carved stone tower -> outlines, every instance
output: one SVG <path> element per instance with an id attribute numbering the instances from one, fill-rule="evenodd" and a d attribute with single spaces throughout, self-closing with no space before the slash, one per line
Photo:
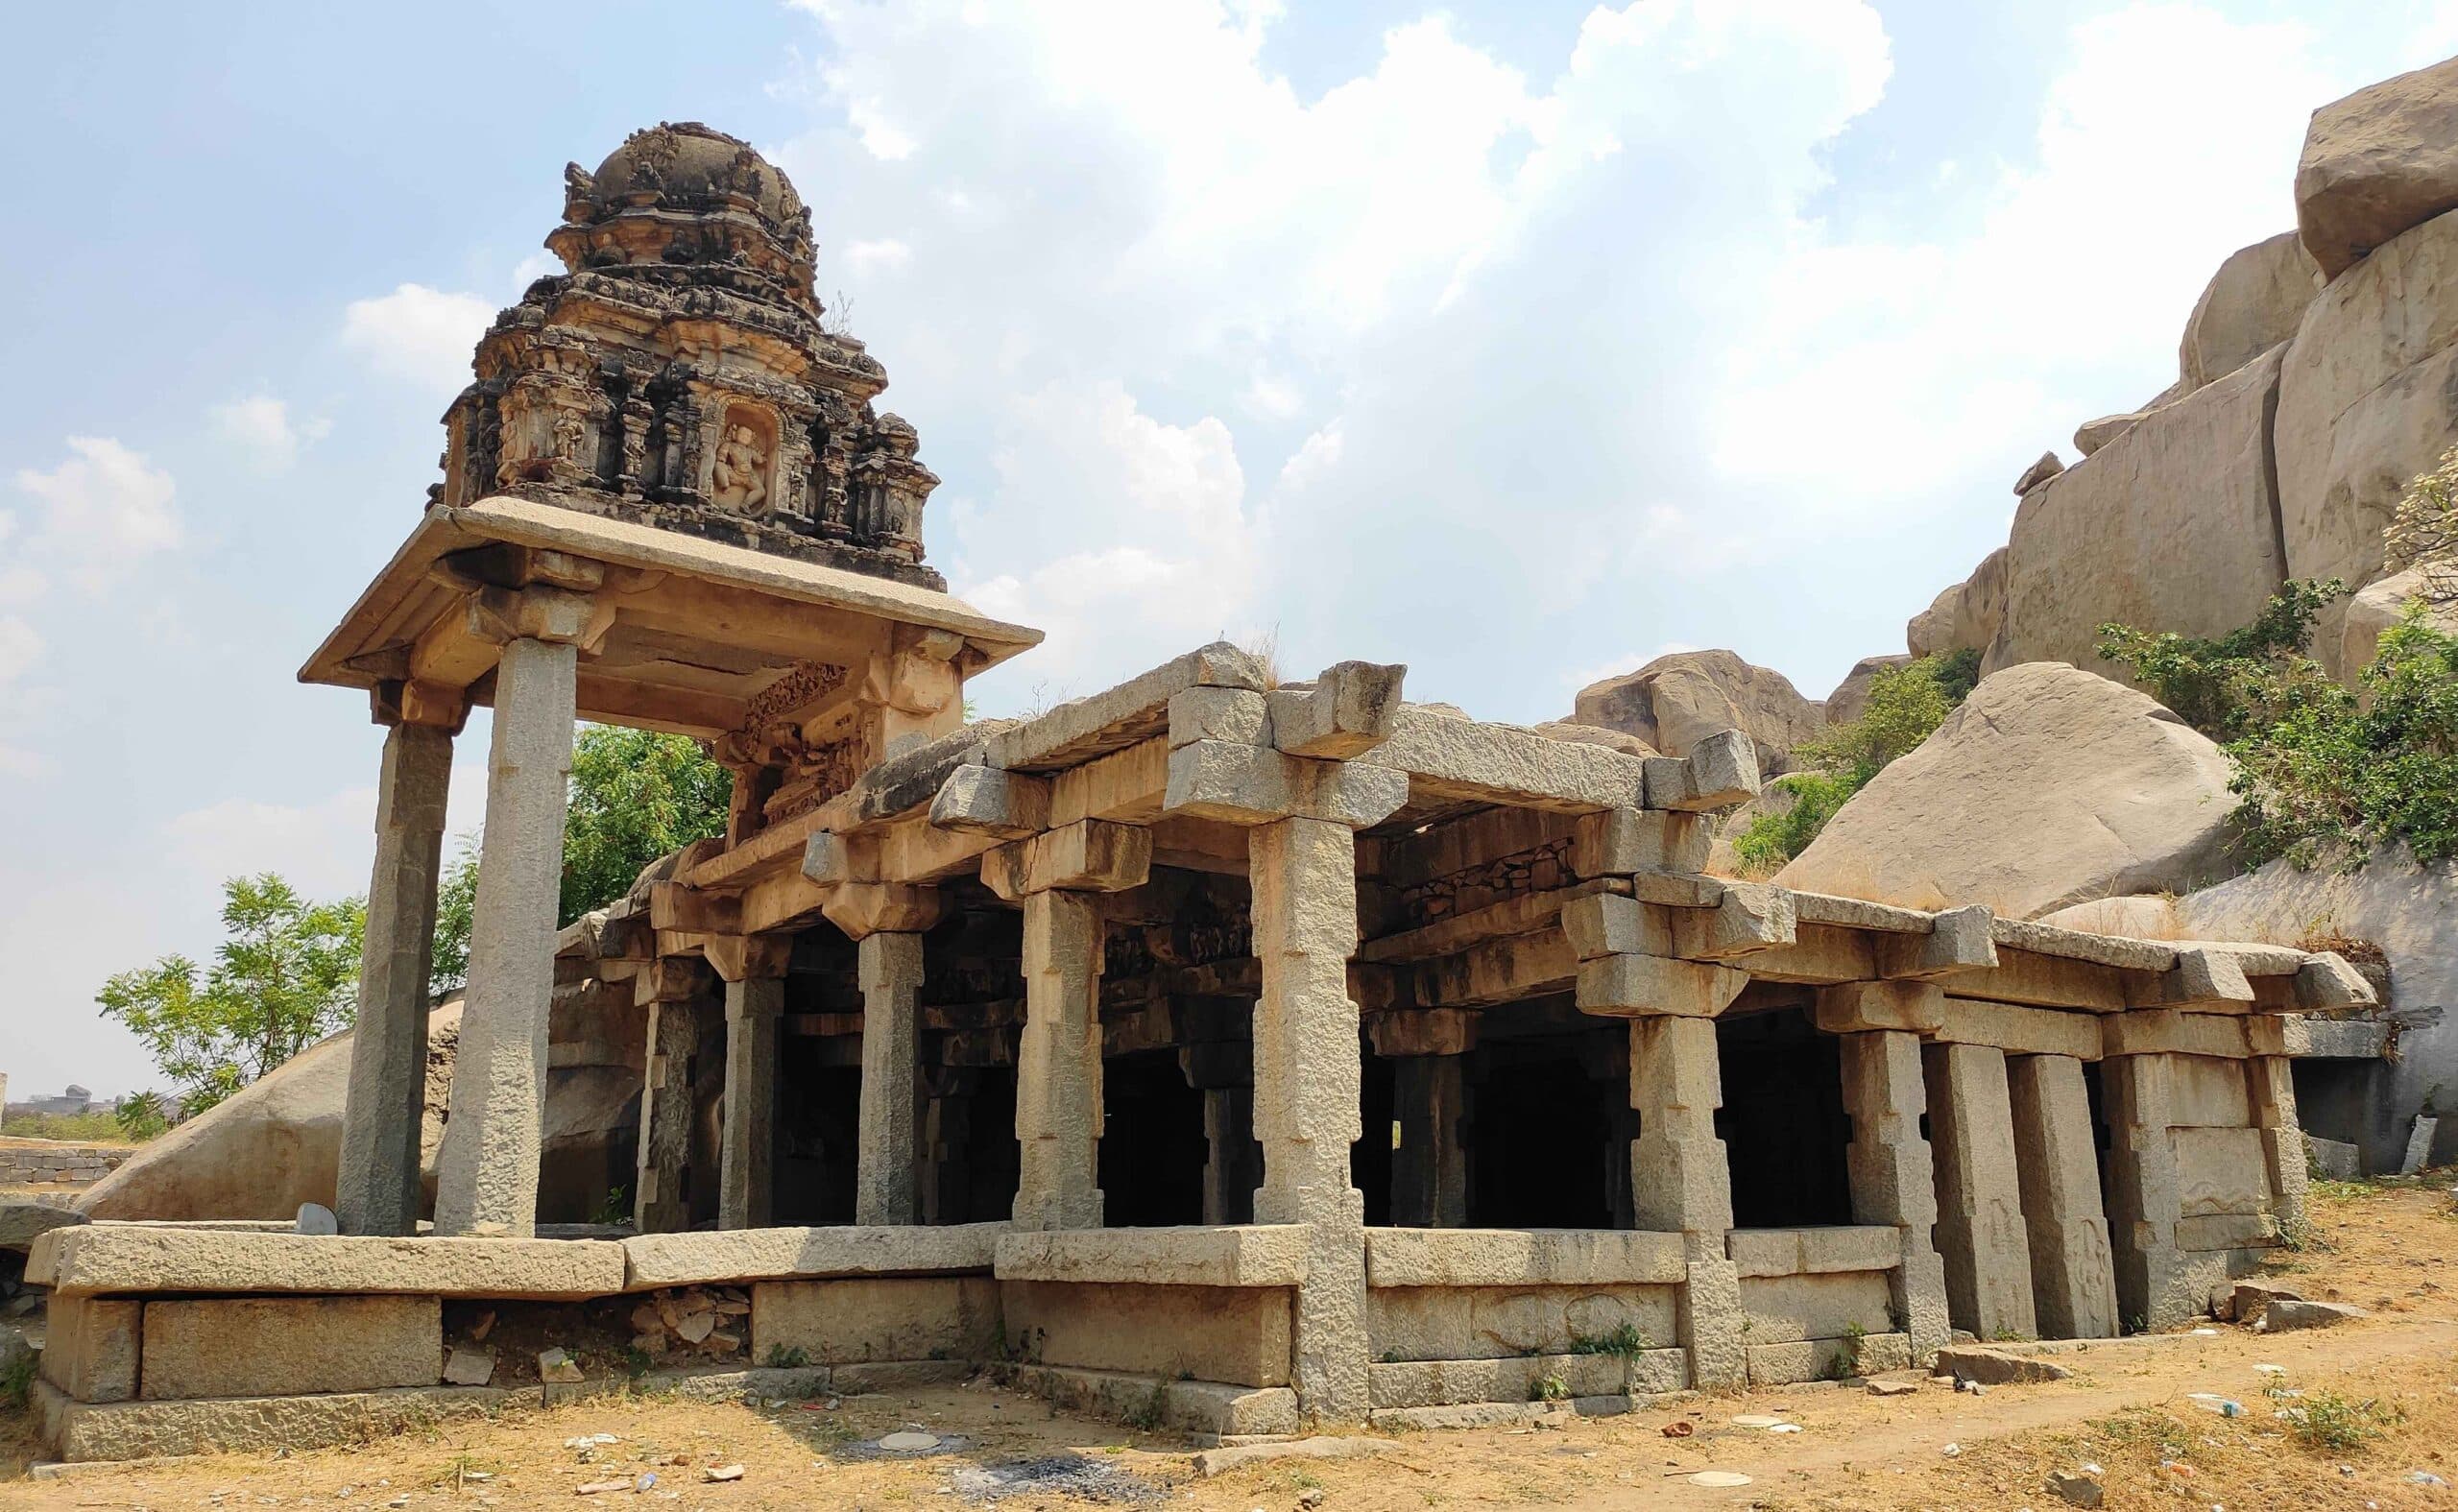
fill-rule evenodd
<path id="1" fill-rule="evenodd" d="M 636 132 L 592 173 L 567 165 L 565 220 L 545 241 L 569 271 L 539 279 L 496 320 L 475 352 L 476 378 L 446 412 L 446 478 L 434 497 L 449 506 L 503 493 L 940 589 L 944 580 L 922 563 L 922 511 L 938 479 L 915 459 L 916 432 L 902 418 L 873 411 L 887 375 L 859 341 L 827 329 L 813 285 L 814 249 L 809 213 L 787 179 L 743 142 L 694 122 Z"/>

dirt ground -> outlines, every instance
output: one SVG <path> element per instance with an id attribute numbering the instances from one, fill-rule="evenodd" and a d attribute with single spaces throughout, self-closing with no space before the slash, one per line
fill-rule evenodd
<path id="1" fill-rule="evenodd" d="M 2059 1508 L 2049 1473 L 2097 1463 L 2109 1509 L 2458 1508 L 2458 1213 L 2446 1173 L 2420 1185 L 2321 1188 L 2314 1203 L 2320 1241 L 2276 1268 L 2310 1296 L 2359 1303 L 2378 1316 L 2339 1329 L 2270 1337 L 2238 1328 L 2062 1357 L 2079 1372 L 2071 1380 L 1963 1394 L 1933 1385 L 1883 1399 L 1848 1385 L 1788 1388 L 1544 1428 L 1402 1434 L 1369 1459 L 1282 1461 L 1200 1479 L 1183 1442 L 1054 1414 L 1041 1402 L 981 1382 L 909 1395 L 750 1405 L 621 1397 L 287 1457 L 228 1456 L 88 1471 L 57 1479 L 23 1478 L 34 1447 L 24 1415 L 0 1415 L 0 1508 L 520 1508 L 641 1502 L 718 1509 L 1169 1506 L 1212 1511 L 1514 1507 Z M 939 1452 L 899 1457 L 872 1441 L 911 1426 L 945 1439 Z M 1748 1475 L 1746 1488 L 1700 1489 L 1687 1477 L 1708 1468 Z M 1741 1413 L 1780 1417 L 1801 1430 L 1780 1434 L 1731 1423 Z M 2187 1398 L 2209 1392 L 2243 1404 L 2242 1416 L 2220 1416 Z M 2336 1444 L 2308 1443 L 2312 1430 L 2344 1428 Z M 710 1480 L 708 1472 L 736 1466 L 740 1479 Z"/>

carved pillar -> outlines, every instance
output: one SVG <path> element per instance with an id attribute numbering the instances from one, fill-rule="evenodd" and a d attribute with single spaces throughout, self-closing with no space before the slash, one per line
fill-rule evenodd
<path id="1" fill-rule="evenodd" d="M 858 943 L 858 978 L 863 1000 L 855 1222 L 865 1224 L 911 1224 L 919 1219 L 916 1153 L 919 1025 L 918 1000 L 923 972 L 923 937 L 920 933 L 880 931 L 864 936 Z"/>
<path id="2" fill-rule="evenodd" d="M 1927 1364 L 1951 1337 L 1943 1265 L 1932 1236 L 1939 1213 L 1932 1151 L 1921 1125 L 1928 1107 L 1919 1039 L 1911 1032 L 1870 1031 L 1839 1036 L 1844 1105 L 1854 1126 L 1846 1160 L 1854 1222 L 1898 1229 L 1902 1260 L 1890 1277 L 1891 1311 L 1907 1335 L 1916 1363 Z"/>
<path id="3" fill-rule="evenodd" d="M 1722 1102 L 1720 1059 L 1713 1019 L 1657 1014 L 1630 1018 L 1630 1104 L 1640 1116 L 1640 1132 L 1630 1155 L 1634 1218 L 1640 1229 L 1683 1235 L 1687 1275 L 1675 1320 L 1678 1341 L 1689 1356 L 1693 1386 L 1706 1390 L 1745 1385 L 1747 1370 L 1736 1267 L 1726 1252 L 1732 1217 L 1727 1153 L 1714 1130 L 1714 1115 Z"/>
<path id="4" fill-rule="evenodd" d="M 2122 1323 L 2129 1328 L 2156 1330 L 2187 1320 L 2203 1309 L 2200 1302 L 2188 1299 L 2176 1239 L 2181 1201 L 2173 1132 L 2176 1114 L 2173 1057 L 2163 1053 L 2110 1055 L 2102 1061 L 2103 1111 L 2111 1141 L 2106 1158 L 2106 1183 L 2117 1301 Z"/>
<path id="5" fill-rule="evenodd" d="M 2036 1324 L 2042 1337 L 2080 1338 L 2114 1336 L 2117 1324 L 2113 1271 L 2086 1092 L 2080 1060 L 2064 1055 L 2017 1055 L 2008 1059 L 2014 1148 L 2032 1267 Z"/>
<path id="6" fill-rule="evenodd" d="M 1932 1140 L 1937 1164 L 1939 1214 L 1935 1239 L 1944 1263 L 1950 1320 L 1982 1339 L 2037 1336 L 2029 1246 L 2016 1170 L 2014 1135 L 2004 1052 L 1989 1046 L 1932 1043 L 1923 1052 Z"/>
<path id="7" fill-rule="evenodd" d="M 1096 1156 L 1101 1128 L 1101 1039 L 1097 1000 L 1104 961 L 1103 924 L 1099 900 L 1089 894 L 1052 889 L 1030 893 L 1024 897 L 1023 966 L 1026 988 L 1026 1020 L 1019 1045 L 1017 1105 L 1021 1171 L 1013 1220 L 1020 1229 L 1098 1228 L 1102 1220 L 1102 1196 L 1096 1183 Z"/>
<path id="8" fill-rule="evenodd" d="M 1360 1137 L 1362 1069 L 1357 1005 L 1348 996 L 1347 968 L 1357 945 L 1355 837 L 1343 822 L 1286 817 L 1248 829 L 1254 947 L 1262 965 L 1262 992 L 1253 1016 L 1254 1121 L 1265 1158 L 1264 1181 L 1253 1205 L 1258 1223 L 1303 1223 L 1310 1227 L 1309 1271 L 1298 1290 L 1294 1381 L 1303 1410 L 1322 1419 L 1361 1419 L 1368 1407 L 1362 1194 L 1351 1185 L 1350 1147 Z"/>
<path id="9" fill-rule="evenodd" d="M 762 936 L 759 947 L 731 959 L 723 952 L 712 952 L 711 964 L 725 980 L 726 1059 L 719 1160 L 719 1229 L 769 1227 L 773 1214 L 778 1045 L 784 989 L 785 941 Z"/>
<path id="10" fill-rule="evenodd" d="M 374 861 L 367 901 L 358 1000 L 340 1151 L 335 1212 L 344 1234 L 409 1236 L 415 1232 L 421 1200 L 421 1135 L 423 1116 L 430 968 L 455 719 L 448 728 L 409 722 L 395 713 L 385 740 L 377 803 Z"/>
<path id="11" fill-rule="evenodd" d="M 635 1190 L 635 1228 L 639 1233 L 683 1232 L 691 1226 L 692 1147 L 696 1110 L 693 1083 L 694 1063 L 702 1047 L 701 1022 L 708 972 L 703 963 L 686 957 L 650 963 L 638 979 L 635 993 L 647 1004 L 647 1046 Z"/>
<path id="12" fill-rule="evenodd" d="M 566 638 L 515 637 L 504 645 L 496 669 L 490 776 L 465 1005 L 440 1167 L 435 1230 L 446 1235 L 534 1233 L 542 1135 L 542 1094 L 567 784 L 572 752 L 579 620 L 561 626 Z"/>

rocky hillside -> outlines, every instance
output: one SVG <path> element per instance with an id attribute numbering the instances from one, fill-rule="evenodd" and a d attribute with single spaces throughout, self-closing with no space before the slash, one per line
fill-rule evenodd
<path id="1" fill-rule="evenodd" d="M 2238 252 L 2224 262 L 2184 324 L 2177 382 L 2135 411 L 2087 421 L 2073 437 L 2081 460 L 2064 467 L 2052 453 L 2023 472 L 2011 540 L 1909 623 L 1906 642 L 1915 655 L 1963 648 L 1982 653 L 1984 672 L 2042 660 L 2113 672 L 2095 653 L 2096 627 L 2110 620 L 2209 637 L 2246 623 L 2286 578 L 2340 578 L 2358 590 L 2383 577 L 2383 531 L 2406 485 L 2458 443 L 2458 59 L 2370 86 L 2316 111 L 2293 180 L 2298 228 Z M 2381 614 L 2352 625 L 2342 602 L 2318 626 L 2316 657 L 2343 678 L 2363 664 Z"/>

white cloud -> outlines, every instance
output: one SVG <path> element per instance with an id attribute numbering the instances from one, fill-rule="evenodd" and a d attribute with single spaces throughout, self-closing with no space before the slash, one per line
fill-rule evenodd
<path id="1" fill-rule="evenodd" d="M 1603 659 L 1561 673 L 1561 684 L 1574 693 L 1597 683 L 1635 672 L 1650 663 L 1664 657 L 1705 649 L 1696 645 L 1680 641 L 1666 641 L 1651 651 L 1627 651 L 1619 656 Z"/>
<path id="2" fill-rule="evenodd" d="M 86 588 L 98 588 L 130 572 L 142 558 L 179 546 L 183 539 L 182 521 L 175 506 L 176 486 L 170 474 L 113 438 L 72 436 L 65 443 L 73 455 L 47 471 L 25 468 L 14 474 L 16 487 L 36 503 L 37 523 L 16 570 L 36 578 L 17 577 L 15 588 L 28 597 L 40 590 L 42 577 L 57 569 Z"/>
<path id="3" fill-rule="evenodd" d="M 0 615 L 0 688 L 27 674 L 39 660 L 44 649 L 44 640 L 32 625 L 17 615 Z"/>
<path id="4" fill-rule="evenodd" d="M 341 342 L 382 374 L 446 395 L 458 392 L 471 379 L 471 350 L 495 316 L 495 306 L 476 295 L 442 291 L 415 282 L 401 284 L 388 295 L 350 301 L 344 314 Z"/>
<path id="5" fill-rule="evenodd" d="M 905 267 L 911 260 L 911 249 L 904 242 L 891 238 L 857 240 L 846 245 L 843 255 L 847 271 L 856 278 L 898 271 Z"/>
<path id="6" fill-rule="evenodd" d="M 218 432 L 251 455 L 259 471 L 280 474 L 295 465 L 302 448 L 328 434 L 331 422 L 320 418 L 294 421 L 286 402 L 271 396 L 258 394 L 213 406 L 209 413 Z"/>

